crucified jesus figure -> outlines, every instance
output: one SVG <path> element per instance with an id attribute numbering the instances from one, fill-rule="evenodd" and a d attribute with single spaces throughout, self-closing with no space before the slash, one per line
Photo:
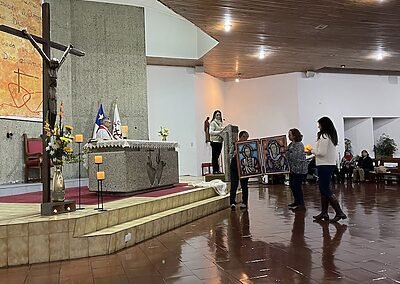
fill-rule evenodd
<path id="1" fill-rule="evenodd" d="M 64 52 L 60 60 L 56 58 L 50 59 L 41 48 L 29 32 L 25 29 L 21 30 L 30 41 L 34 47 L 39 53 L 45 62 L 48 67 L 49 85 L 49 92 L 48 101 L 43 103 L 47 103 L 49 111 L 48 116 L 49 124 L 51 129 L 54 129 L 55 124 L 57 115 L 57 98 L 56 94 L 57 86 L 57 75 L 58 71 L 61 66 L 65 61 L 67 56 L 70 52 L 73 47 L 72 45 L 69 45 Z"/>

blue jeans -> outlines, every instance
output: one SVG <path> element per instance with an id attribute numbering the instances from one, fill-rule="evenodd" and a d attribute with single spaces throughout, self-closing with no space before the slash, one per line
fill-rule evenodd
<path id="1" fill-rule="evenodd" d="M 317 166 L 317 170 L 319 179 L 319 188 L 321 195 L 323 195 L 328 198 L 333 194 L 331 191 L 330 187 L 331 179 L 332 181 L 332 176 L 335 170 L 336 166 L 334 165 L 320 165 L 322 166 Z"/>

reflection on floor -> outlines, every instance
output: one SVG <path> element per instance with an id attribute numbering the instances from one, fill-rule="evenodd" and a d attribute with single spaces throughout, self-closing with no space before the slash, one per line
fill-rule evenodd
<path id="1" fill-rule="evenodd" d="M 18 267 L 0 270 L 0 280 L 8 283 L 87 283 L 278 283 L 400 283 L 400 187 L 396 185 L 379 185 L 366 183 L 353 185 L 337 185 L 335 191 L 349 219 L 339 224 L 313 223 L 312 218 L 319 210 L 319 189 L 314 185 L 305 185 L 305 198 L 307 211 L 292 212 L 286 205 L 292 202 L 290 190 L 284 186 L 264 186 L 252 185 L 250 192 L 250 207 L 248 211 L 233 210 L 227 209 L 110 256 L 95 257 L 63 262 L 49 263 Z"/>

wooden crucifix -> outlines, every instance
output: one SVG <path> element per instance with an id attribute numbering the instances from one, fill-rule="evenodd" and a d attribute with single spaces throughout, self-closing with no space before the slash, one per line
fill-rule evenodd
<path id="1" fill-rule="evenodd" d="M 42 176 L 43 192 L 42 199 L 42 203 L 48 203 L 51 201 L 50 186 L 50 164 L 48 155 L 46 151 L 46 147 L 45 143 L 46 137 L 45 133 L 46 123 L 46 119 L 48 116 L 50 126 L 53 130 L 55 121 L 57 108 L 56 97 L 56 87 L 57 73 L 59 69 L 69 53 L 78 56 L 84 56 L 85 53 L 76 49 L 72 45 L 67 46 L 54 42 L 50 41 L 50 8 L 49 3 L 42 3 L 42 37 L 30 34 L 25 30 L 18 30 L 4 25 L 0 25 L 0 30 L 9 34 L 30 40 L 31 43 L 40 54 L 43 59 L 43 101 L 42 105 L 43 109 L 42 133 L 43 145 Z M 65 52 L 64 53 L 61 60 L 51 59 L 50 51 L 51 47 Z M 43 44 L 41 49 L 38 44 Z"/>

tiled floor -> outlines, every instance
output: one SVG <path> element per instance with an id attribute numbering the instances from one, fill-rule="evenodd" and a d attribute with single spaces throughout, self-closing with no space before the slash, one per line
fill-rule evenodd
<path id="1" fill-rule="evenodd" d="M 314 223 L 311 216 L 319 211 L 319 194 L 316 185 L 306 185 L 305 192 L 307 212 L 293 212 L 286 207 L 291 201 L 291 194 L 287 187 L 279 186 L 259 187 L 254 184 L 250 190 L 250 209 L 246 211 L 233 211 L 227 209 L 110 256 L 96 257 L 70 261 L 10 268 L 0 270 L 0 283 L 79 283 L 268 283 L 400 283 L 400 186 L 378 186 L 374 184 L 348 185 L 336 185 L 335 191 L 349 219 L 340 224 Z"/>

